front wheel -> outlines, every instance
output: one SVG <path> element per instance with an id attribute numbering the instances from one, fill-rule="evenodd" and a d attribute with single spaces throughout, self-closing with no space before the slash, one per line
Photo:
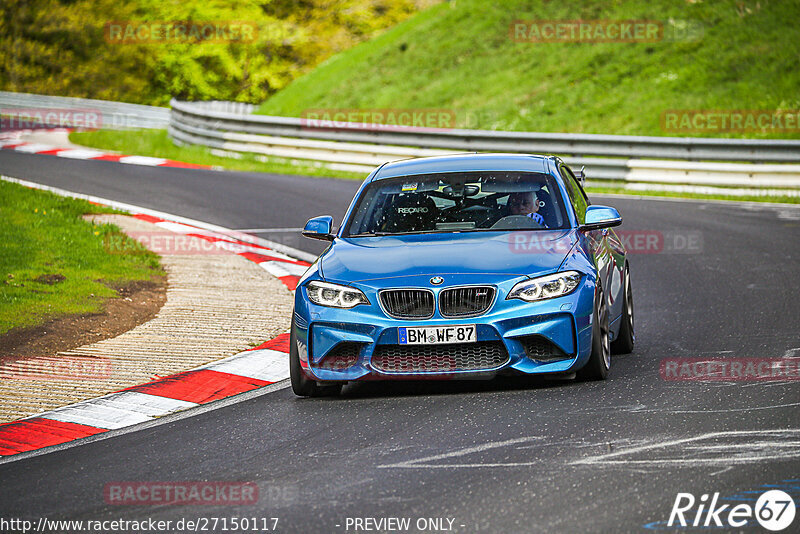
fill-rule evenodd
<path id="1" fill-rule="evenodd" d="M 607 378 L 610 366 L 610 344 L 609 315 L 605 295 L 598 282 L 598 289 L 594 305 L 594 316 L 592 332 L 592 351 L 588 362 L 583 368 L 578 371 L 578 377 L 583 380 L 604 380 Z"/>
<path id="2" fill-rule="evenodd" d="M 338 384 L 334 385 L 320 386 L 313 380 L 306 377 L 301 368 L 294 329 L 293 327 L 290 336 L 290 350 L 289 354 L 290 362 L 290 379 L 293 392 L 299 396 L 309 397 L 332 396 L 340 394 L 342 386 Z"/>
<path id="3" fill-rule="evenodd" d="M 617 338 L 611 345 L 612 352 L 615 354 L 627 354 L 632 352 L 634 348 L 635 337 L 634 330 L 634 312 L 632 292 L 630 277 L 630 271 L 627 263 L 625 267 L 624 296 L 624 303 L 619 334 Z"/>

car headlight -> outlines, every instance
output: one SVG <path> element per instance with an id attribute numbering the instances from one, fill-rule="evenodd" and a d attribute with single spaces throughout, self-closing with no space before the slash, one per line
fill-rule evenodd
<path id="1" fill-rule="evenodd" d="M 574 291 L 577 287 L 581 278 L 581 273 L 574 271 L 567 271 L 520 282 L 514 286 L 507 296 L 507 299 L 518 299 L 529 302 L 538 301 L 566 295 Z"/>
<path id="2" fill-rule="evenodd" d="M 361 304 L 368 304 L 369 302 L 365 295 L 359 290 L 351 287 L 319 281 L 312 281 L 306 287 L 309 298 L 315 304 L 323 306 L 341 308 L 351 308 Z"/>

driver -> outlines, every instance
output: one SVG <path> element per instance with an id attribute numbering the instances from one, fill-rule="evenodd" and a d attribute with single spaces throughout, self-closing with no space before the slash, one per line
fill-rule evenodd
<path id="1" fill-rule="evenodd" d="M 507 204 L 510 215 L 519 215 L 528 216 L 545 228 L 547 228 L 543 217 L 538 212 L 540 206 L 537 196 L 533 191 L 525 192 L 512 193 L 509 197 Z"/>

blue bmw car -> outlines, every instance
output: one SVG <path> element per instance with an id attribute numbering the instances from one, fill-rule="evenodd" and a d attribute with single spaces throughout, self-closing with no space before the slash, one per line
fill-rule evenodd
<path id="1" fill-rule="evenodd" d="M 577 176 L 558 157 L 508 154 L 469 154 L 407 160 L 384 164 L 370 174 L 357 192 L 339 228 L 334 233 L 332 216 L 309 219 L 302 235 L 331 243 L 299 281 L 296 292 L 290 342 L 291 388 L 299 396 L 336 395 L 347 382 L 363 380 L 490 378 L 500 373 L 573 375 L 592 380 L 607 378 L 612 353 L 630 353 L 634 344 L 634 316 L 629 264 L 621 241 L 612 229 L 623 221 L 615 208 L 591 205 Z"/>

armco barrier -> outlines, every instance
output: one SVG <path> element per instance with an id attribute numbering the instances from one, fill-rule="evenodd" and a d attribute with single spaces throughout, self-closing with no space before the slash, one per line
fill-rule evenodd
<path id="1" fill-rule="evenodd" d="M 800 167 L 782 163 L 800 163 L 800 140 L 782 140 L 720 139 L 543 133 L 448 129 L 382 129 L 355 123 L 337 123 L 335 128 L 316 125 L 300 118 L 251 115 L 252 108 L 235 103 L 217 102 L 190 103 L 173 100 L 169 131 L 176 143 L 204 145 L 227 152 L 242 152 L 323 162 L 335 167 L 367 171 L 385 162 L 404 158 L 478 151 L 558 154 L 573 166 L 585 165 L 590 179 L 726 186 L 773 187 L 800 188 Z M 748 162 L 748 164 L 718 162 Z"/>
<path id="2" fill-rule="evenodd" d="M 170 118 L 170 110 L 166 108 L 101 100 L 41 95 L 0 91 L 0 109 L 21 109 L 32 110 L 36 109 L 55 110 L 94 110 L 100 112 L 102 116 L 101 127 L 105 129 L 133 129 L 144 128 L 163 129 L 168 126 Z"/>
<path id="3" fill-rule="evenodd" d="M 385 129 L 357 123 L 337 123 L 335 128 L 320 126 L 299 118 L 252 115 L 255 105 L 236 102 L 184 102 L 172 99 L 172 109 L 108 101 L 16 93 L 0 91 L 0 108 L 96 110 L 102 112 L 102 128 L 168 128 L 174 143 L 210 146 L 219 154 L 247 153 L 318 162 L 336 168 L 366 172 L 387 161 L 416 157 L 478 151 L 558 154 L 574 167 L 585 166 L 590 180 L 620 180 L 654 187 L 658 184 L 716 187 L 724 194 L 724 187 L 761 189 L 767 187 L 800 189 L 800 140 L 754 140 L 545 133 L 450 129 Z M 797 196 L 797 191 L 788 191 L 789 196 Z"/>
<path id="4" fill-rule="evenodd" d="M 642 182 L 724 186 L 744 186 L 756 188 L 773 187 L 795 188 L 800 187 L 800 164 L 751 164 L 704 162 L 682 162 L 638 159 L 628 161 L 629 170 L 626 176 L 626 181 L 635 182 Z"/>

